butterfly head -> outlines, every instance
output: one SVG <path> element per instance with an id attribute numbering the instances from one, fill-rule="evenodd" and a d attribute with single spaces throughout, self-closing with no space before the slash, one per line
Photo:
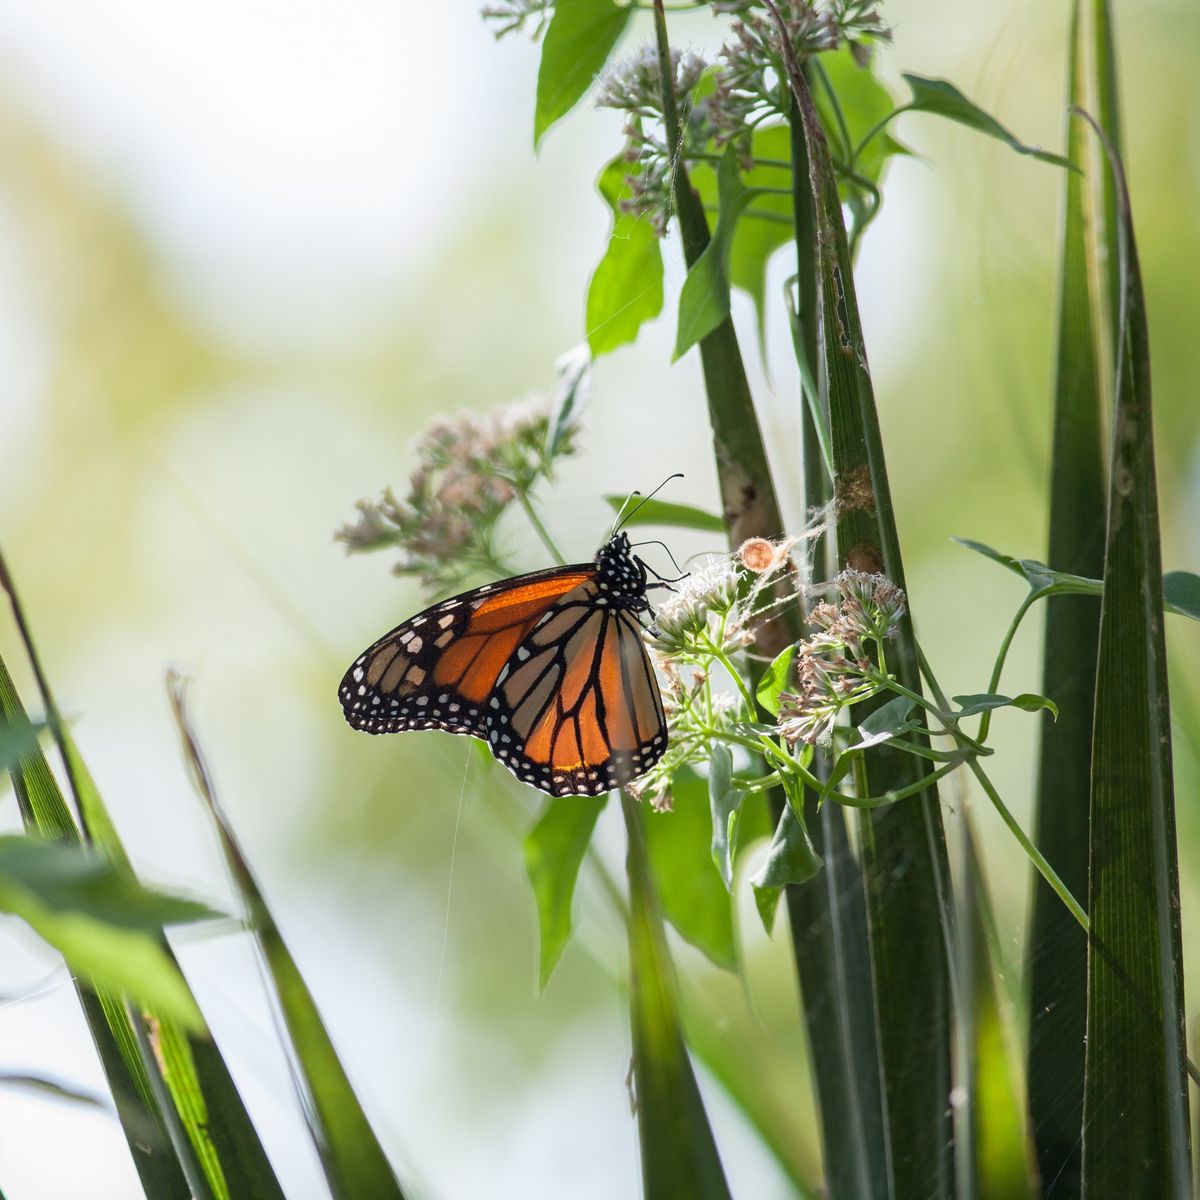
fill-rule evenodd
<path id="1" fill-rule="evenodd" d="M 647 570 L 641 560 L 632 554 L 628 535 L 622 532 L 615 535 L 601 547 L 596 556 L 597 584 L 601 592 L 613 607 L 635 611 L 645 611 L 650 607 L 646 597 L 647 583 Z"/>

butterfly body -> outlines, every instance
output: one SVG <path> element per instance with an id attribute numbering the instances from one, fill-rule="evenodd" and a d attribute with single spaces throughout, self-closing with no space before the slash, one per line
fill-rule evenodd
<path id="1" fill-rule="evenodd" d="M 655 764 L 666 749 L 667 733 L 659 690 L 637 616 L 648 610 L 646 569 L 622 532 L 601 547 L 594 562 L 552 568 L 477 588 L 432 606 L 391 631 L 361 654 L 344 676 L 338 692 L 347 721 L 354 727 L 374 734 L 436 728 L 483 739 L 495 757 L 523 781 L 554 795 L 597 795 L 631 781 Z"/>

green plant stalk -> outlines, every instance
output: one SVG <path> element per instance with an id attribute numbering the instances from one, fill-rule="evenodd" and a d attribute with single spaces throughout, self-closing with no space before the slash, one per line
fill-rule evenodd
<path id="1" fill-rule="evenodd" d="M 724 518 L 731 550 L 753 535 L 770 538 L 783 535 L 783 523 L 733 323 L 729 317 L 699 343 Z M 704 206 L 692 188 L 680 153 L 672 165 L 672 191 L 686 263 L 690 268 L 700 257 L 710 242 Z M 667 145 L 682 150 L 682 128 L 675 104 L 665 12 L 662 0 L 654 0 L 654 18 Z M 765 624 L 759 633 L 755 648 L 770 661 L 800 632 L 797 612 L 789 606 L 784 620 Z M 853 869 L 848 847 L 835 841 L 830 848 L 841 857 L 833 892 L 840 904 Z M 807 953 L 806 935 L 813 923 L 801 924 L 803 909 L 798 909 L 792 920 L 793 940 L 798 965 Z M 860 1050 L 869 1046 L 864 1029 L 844 1037 Z M 777 793 L 771 794 L 771 808 L 777 820 L 781 817 L 785 800 Z M 855 925 L 854 901 L 848 903 L 848 914 L 839 934 Z M 854 986 L 857 997 L 861 974 L 852 970 L 841 980 Z M 789 905 L 795 902 L 799 887 L 785 888 Z M 842 815 L 831 813 L 824 820 L 831 825 Z M 868 1148 L 879 1145 L 870 1133 L 866 1137 Z M 809 307 L 804 318 L 811 321 L 814 308 Z M 819 454 L 810 454 L 809 462 L 820 462 Z"/>
<path id="2" fill-rule="evenodd" d="M 950 1089 L 950 976 L 946 945 L 954 923 L 949 903 L 948 865 L 936 793 L 931 787 L 918 801 L 865 814 L 860 820 L 881 1057 L 891 1143 L 893 1181 L 897 1196 L 947 1196 L 953 1187 L 952 1126 L 946 1102 Z M 903 588 L 903 570 L 855 294 L 851 263 L 836 181 L 827 146 L 807 84 L 784 37 L 789 80 L 796 98 L 810 166 L 809 185 L 816 216 L 824 383 L 829 400 L 836 478 L 838 563 L 857 569 L 883 572 Z M 874 755 L 870 771 L 890 791 L 915 782 L 912 760 L 881 747 Z M 914 692 L 920 688 L 913 631 L 906 617 L 897 642 L 895 673 Z M 778 9 L 767 3 L 779 25 Z"/>
<path id="3" fill-rule="evenodd" d="M 724 518 L 731 549 L 750 537 L 780 537 L 783 532 L 782 519 L 770 473 L 765 448 L 732 319 L 727 318 L 699 344 Z M 671 170 L 673 199 L 686 263 L 689 268 L 701 257 L 710 240 L 703 203 L 692 187 L 682 155 L 682 127 L 675 100 L 666 18 L 662 0 L 654 0 L 654 18 L 664 122 L 668 145 L 674 148 Z M 773 658 L 786 644 L 790 636 L 784 621 L 765 626 L 757 649 Z"/>
<path id="4" fill-rule="evenodd" d="M 630 1002 L 633 1063 L 645 1200 L 730 1200 L 730 1194 L 680 1028 L 675 979 L 648 864 L 639 805 L 622 790 L 621 801 L 628 839 L 630 982 Z"/>
<path id="5" fill-rule="evenodd" d="M 526 491 L 520 489 L 517 494 L 520 505 L 539 539 L 557 565 L 564 565 L 566 561 L 562 555 Z"/>
<path id="6" fill-rule="evenodd" d="M 1090 578 L 1102 577 L 1104 566 L 1104 478 L 1100 422 L 1106 390 L 1100 365 L 1100 342 L 1113 343 L 1111 331 L 1103 338 L 1098 324 L 1105 309 L 1098 299 L 1099 250 L 1094 222 L 1089 221 L 1089 192 L 1095 179 L 1067 170 L 1061 246 L 1047 564 L 1053 568 Z M 1082 1189 L 1080 1123 L 1082 1118 L 1087 997 L 1087 940 L 1044 881 L 1033 881 L 1026 973 L 1028 980 L 1028 1104 L 1037 1157 L 1048 1200 L 1078 1196 Z M 1042 722 L 1034 828 L 1035 841 L 1072 895 L 1087 896 L 1090 786 L 1100 605 L 1096 597 L 1048 596 L 1043 653 L 1042 692 L 1055 698 L 1060 714 L 1056 723 Z M 1086 51 L 1079 0 L 1074 1 L 1070 34 L 1068 89 L 1071 105 L 1085 102 L 1088 68 L 1100 65 Z M 1082 122 L 1068 115 L 1066 155 L 1074 162 L 1087 162 L 1089 149 Z M 1014 627 L 1037 596 L 1031 592 L 1014 619 Z"/>

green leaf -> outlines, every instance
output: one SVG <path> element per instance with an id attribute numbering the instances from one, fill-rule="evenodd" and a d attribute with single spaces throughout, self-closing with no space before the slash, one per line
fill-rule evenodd
<path id="1" fill-rule="evenodd" d="M 632 8 L 621 7 L 609 0 L 557 0 L 551 20 L 543 38 L 537 85 L 534 131 L 535 149 L 549 128 L 572 109 L 583 96 L 606 63 L 628 20 Z"/>
<path id="2" fill-rule="evenodd" d="M 838 785 L 850 772 L 857 760 L 869 749 L 901 737 L 906 734 L 922 728 L 921 722 L 911 719 L 916 704 L 906 697 L 897 696 L 869 714 L 858 727 L 861 741 L 844 748 L 835 760 L 818 798 L 818 804 L 823 805 L 835 792 Z"/>
<path id="3" fill-rule="evenodd" d="M 819 812 L 810 793 L 806 805 L 807 826 L 824 869 L 804 886 L 787 888 L 787 903 L 821 1120 L 825 1173 L 825 1194 L 835 1200 L 892 1200 L 867 920 L 863 876 L 848 836 L 844 811 L 836 805 L 824 806 Z"/>
<path id="4" fill-rule="evenodd" d="M 1166 609 L 1180 615 L 1188 616 L 1195 620 L 1200 620 L 1200 576 L 1188 572 L 1176 571 L 1165 574 L 1163 582 L 1163 590 Z"/>
<path id="5" fill-rule="evenodd" d="M 105 1100 L 95 1094 L 81 1090 L 45 1076 L 24 1072 L 0 1071 L 0 1086 L 22 1089 L 51 1098 L 64 1100 L 99 1109 L 111 1115 L 112 1110 Z"/>
<path id="6" fill-rule="evenodd" d="M 36 724 L 27 721 L 19 725 L 0 725 L 0 771 L 7 771 L 18 763 L 20 759 L 29 755 L 38 747 L 40 734 L 46 727 L 42 724 Z"/>
<path id="7" fill-rule="evenodd" d="M 731 146 L 724 154 L 718 168 L 719 217 L 715 231 L 706 248 L 689 270 L 680 294 L 676 343 L 673 355 L 675 361 L 720 326 L 730 315 L 729 257 L 732 240 L 739 218 L 756 193 L 742 185 L 736 152 Z"/>
<path id="8" fill-rule="evenodd" d="M 1033 559 L 1019 559 L 1002 553 L 982 543 L 968 539 L 953 537 L 951 540 L 986 557 L 1025 578 L 1032 590 L 1050 595 L 1057 594 L 1101 595 L 1102 585 L 1100 580 L 1078 576 L 1067 572 L 1054 570 L 1045 564 Z"/>
<path id="9" fill-rule="evenodd" d="M 760 678 L 756 691 L 756 699 L 764 710 L 777 717 L 780 711 L 779 697 L 787 685 L 790 671 L 797 649 L 796 645 L 792 644 L 785 648 L 774 660 Z"/>
<path id="10" fill-rule="evenodd" d="M 20 917 L 62 954 L 71 968 L 94 985 L 127 993 L 140 1003 L 158 1009 L 196 1031 L 205 1028 L 197 1006 L 175 966 L 152 935 L 168 923 L 193 921 L 218 915 L 201 904 L 149 890 L 79 847 L 15 836 L 0 837 L 0 910 Z"/>
<path id="11" fill-rule="evenodd" d="M 642 832 L 642 812 L 639 805 L 622 792 L 622 807 L 629 839 L 628 870 L 630 889 L 629 937 L 630 955 L 630 1001 L 633 1065 L 645 1200 L 730 1200 L 730 1193 L 680 1027 L 676 982 L 652 883 Z"/>
<path id="12" fill-rule="evenodd" d="M 607 796 L 550 798 L 547 802 L 540 817 L 525 839 L 524 846 L 526 869 L 533 892 L 539 920 L 539 986 L 543 991 L 572 934 L 572 903 L 578 874 L 596 823 L 607 801 Z"/>
<path id="13" fill-rule="evenodd" d="M 846 46 L 834 52 L 820 55 L 820 65 L 836 95 L 853 146 L 858 146 L 864 137 L 879 125 L 896 107 L 892 96 L 869 67 L 864 69 L 855 60 L 850 47 Z M 909 150 L 882 131 L 865 145 L 854 164 L 855 171 L 873 182 L 879 182 L 886 159 L 897 154 L 908 154 Z M 825 130 L 833 130 L 840 127 L 824 88 L 815 89 L 814 99 Z M 844 199 L 849 189 L 848 185 L 843 183 L 841 189 Z"/>
<path id="14" fill-rule="evenodd" d="M 765 316 L 765 290 L 767 265 L 774 252 L 791 240 L 793 216 L 791 197 L 777 191 L 791 187 L 790 154 L 790 134 L 786 124 L 760 126 L 752 135 L 751 152 L 756 161 L 754 166 L 742 175 L 742 184 L 754 194 L 753 204 L 743 212 L 734 229 L 728 257 L 729 283 L 744 290 L 755 303 L 761 337 Z M 693 173 L 694 186 L 704 204 L 719 212 L 718 173 L 702 163 Z"/>
<path id="15" fill-rule="evenodd" d="M 1077 172 L 1064 174 L 1065 218 L 1061 235 L 1052 463 L 1051 467 L 1048 561 L 1076 578 L 1103 574 L 1104 514 L 1100 420 L 1105 404 L 1096 337 L 1101 315 L 1091 280 L 1099 277 L 1096 240 L 1087 212 L 1086 182 Z M 1041 875 L 1034 872 L 1027 962 L 1028 1086 L 1029 1121 L 1042 1179 L 1055 1181 L 1053 1192 L 1068 1197 L 1082 1194 L 1080 1135 L 1082 1116 L 1086 1011 L 1086 934 Z M 1087 894 L 1091 755 L 1100 608 L 1095 599 L 1074 593 L 1048 597 L 1042 655 L 1042 689 L 1060 703 L 1061 720 L 1040 723 L 1038 783 L 1034 813 L 1034 841 L 1074 897 Z M 1079 60 L 1079 4 L 1072 5 L 1069 91 L 1077 104 L 1084 102 L 1085 85 Z M 1077 120 L 1067 119 L 1067 154 L 1074 162 L 1086 161 Z"/>
<path id="16" fill-rule="evenodd" d="M 1019 154 L 1028 155 L 1045 162 L 1077 170 L 1072 162 L 1064 157 L 1021 142 L 996 120 L 977 106 L 952 84 L 945 80 L 925 78 L 911 73 L 901 73 L 912 92 L 912 100 L 904 107 L 910 111 L 921 111 L 939 115 L 1002 141 Z"/>
<path id="17" fill-rule="evenodd" d="M 1191 1176 L 1179 886 L 1157 491 L 1154 457 L 1149 335 L 1129 198 L 1120 159 L 1106 142 L 1117 187 L 1121 243 L 1121 300 L 1103 598 L 1101 609 L 1092 772 L 1086 1061 L 1083 1124 L 1083 1193 L 1090 1196 L 1186 1196 L 1191 1194 Z"/>
<path id="18" fill-rule="evenodd" d="M 1054 702 L 1046 697 L 1031 693 L 1024 693 L 1014 698 L 992 693 L 953 696 L 953 701 L 961 707 L 951 715 L 955 720 L 1004 707 L 1014 707 L 1031 712 L 1049 710 L 1056 720 L 1058 716 L 1058 707 Z"/>
<path id="19" fill-rule="evenodd" d="M 727 891 L 732 892 L 733 863 L 732 846 L 734 825 L 743 794 L 734 786 L 732 775 L 733 765 L 731 751 L 725 745 L 716 745 L 713 749 L 709 770 L 708 785 L 712 825 L 711 855 Z"/>
<path id="20" fill-rule="evenodd" d="M 820 871 L 822 862 L 813 845 L 806 828 L 797 818 L 790 804 L 783 808 L 765 860 L 751 881 L 759 914 L 765 929 L 770 933 L 781 890 L 787 885 L 804 883 L 811 879 Z"/>
<path id="21" fill-rule="evenodd" d="M 737 961 L 731 898 L 712 855 L 713 832 L 707 783 L 691 770 L 678 773 L 670 787 L 675 808 L 668 812 L 646 812 L 642 823 L 647 853 L 655 887 L 666 917 L 684 939 L 702 951 L 715 965 L 733 971 Z"/>
<path id="22" fill-rule="evenodd" d="M 876 740 L 882 735 L 897 736 L 910 730 L 915 727 L 910 718 L 916 706 L 915 702 L 905 696 L 897 696 L 880 706 L 866 716 L 857 727 L 864 740 Z"/>
<path id="23" fill-rule="evenodd" d="M 1024 577 L 1034 592 L 1046 596 L 1080 595 L 1102 596 L 1104 588 L 1102 580 L 1053 569 L 1038 560 L 1013 558 L 976 541 L 955 537 L 951 540 L 988 558 Z M 1200 620 L 1200 577 L 1187 572 L 1170 572 L 1163 580 L 1164 611 Z"/>
<path id="24" fill-rule="evenodd" d="M 652 222 L 643 215 L 621 211 L 621 201 L 632 195 L 626 178 L 637 169 L 619 156 L 606 166 L 598 182 L 598 188 L 613 212 L 613 225 L 605 253 L 594 272 L 588 287 L 585 318 L 588 344 L 593 356 L 598 357 L 636 339 L 642 325 L 658 316 L 663 306 L 663 262 L 660 238 Z"/>
<path id="25" fill-rule="evenodd" d="M 198 792 L 217 831 L 233 881 L 244 904 L 249 925 L 253 929 L 274 987 L 297 1064 L 297 1080 L 305 1099 L 305 1114 L 334 1200 L 356 1200 L 368 1196 L 375 1200 L 403 1200 L 404 1194 L 358 1100 L 310 992 L 274 920 L 227 819 L 216 800 L 199 748 L 186 716 L 183 682 L 176 676 L 169 677 L 169 694 L 185 753 Z"/>
<path id="26" fill-rule="evenodd" d="M 724 533 L 724 524 L 721 517 L 691 505 L 666 502 L 655 499 L 646 499 L 638 503 L 638 510 L 622 518 L 622 525 L 632 527 L 654 525 L 693 529 L 707 532 Z M 616 513 L 627 504 L 628 496 L 607 495 L 603 498 Z"/>
<path id="27" fill-rule="evenodd" d="M 968 812 L 963 823 L 962 862 L 957 949 L 963 1001 L 960 1018 L 958 1078 L 963 1081 L 967 1108 L 959 1113 L 968 1119 L 959 1127 L 974 1134 L 959 1141 L 955 1148 L 978 1183 L 977 1196 L 984 1200 L 1033 1200 L 1035 1193 L 1020 1093 L 1017 1042 L 1009 1007 L 997 981 L 1007 978 L 981 862 L 977 855 Z"/>
<path id="28" fill-rule="evenodd" d="M 1084 121 L 1066 116 L 1066 155 L 1088 171 L 1064 173 L 1064 216 L 1061 237 L 1047 563 L 1075 577 L 1100 578 L 1104 569 L 1105 515 L 1102 427 L 1109 405 L 1105 380 L 1112 377 L 1111 363 L 1102 366 L 1101 344 L 1115 345 L 1116 288 L 1111 306 L 1102 299 L 1096 283 L 1115 274 L 1119 257 L 1112 207 L 1097 205 Z M 1055 1180 L 1054 1191 L 1066 1198 L 1082 1194 L 1081 1143 L 1087 998 L 1087 936 L 1041 874 L 1034 873 L 1030 921 L 1027 1000 L 1029 1117 L 1042 1180 Z M 1038 782 L 1034 812 L 1034 840 L 1073 897 L 1087 896 L 1091 765 L 1100 607 L 1094 598 L 1063 594 L 1047 599 L 1043 645 L 1042 692 L 1055 697 L 1062 711 L 1057 723 L 1041 722 Z M 1085 17 L 1079 0 L 1072 0 L 1068 56 L 1068 98 L 1073 105 L 1086 106 L 1098 95 L 1103 115 L 1108 79 L 1115 81 L 1111 42 L 1102 50 L 1104 21 L 1097 22 L 1095 44 L 1087 36 L 1087 27 L 1106 5 L 1102 0 Z M 1104 208 L 1098 221 L 1093 208 Z"/>

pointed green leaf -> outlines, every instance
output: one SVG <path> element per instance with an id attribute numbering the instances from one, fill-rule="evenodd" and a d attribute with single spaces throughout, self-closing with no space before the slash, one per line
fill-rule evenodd
<path id="1" fill-rule="evenodd" d="M 633 195 L 626 180 L 637 168 L 619 156 L 606 166 L 598 182 L 598 188 L 613 212 L 613 225 L 605 253 L 595 270 L 588 287 L 585 318 L 588 344 L 593 356 L 598 357 L 635 340 L 643 324 L 658 316 L 663 306 L 663 262 L 660 237 L 652 222 L 644 215 L 622 211 L 621 202 Z"/>
<path id="2" fill-rule="evenodd" d="M 0 771 L 7 771 L 16 766 L 21 758 L 29 756 L 38 746 L 40 733 L 46 729 L 44 725 L 26 722 L 20 725 L 0 724 Z"/>
<path id="3" fill-rule="evenodd" d="M 872 64 L 864 68 L 855 60 L 851 47 L 845 46 L 837 51 L 820 55 L 820 65 L 836 96 L 853 149 L 895 109 L 895 103 L 890 93 L 874 73 Z M 887 157 L 910 152 L 886 133 L 880 132 L 864 145 L 853 164 L 855 172 L 874 182 L 879 182 Z M 814 99 L 825 130 L 839 129 L 840 125 L 825 90 L 822 86 L 814 91 Z M 843 183 L 842 190 L 844 198 L 849 188 Z"/>
<path id="4" fill-rule="evenodd" d="M 1066 171 L 1061 232 L 1047 563 L 1076 577 L 1098 578 L 1104 571 L 1104 470 L 1101 447 L 1101 420 L 1107 405 L 1100 361 L 1100 324 L 1103 312 L 1095 285 L 1116 245 L 1102 248 L 1090 210 L 1093 179 L 1082 120 L 1067 116 L 1066 153 L 1071 160 L 1087 167 L 1087 175 Z M 1047 1200 L 1081 1195 L 1080 1154 L 1086 1011 L 1086 935 L 1047 882 L 1034 873 L 1027 960 L 1028 1086 L 1030 1121 L 1042 1179 L 1052 1181 Z M 1074 897 L 1087 895 L 1091 755 L 1100 607 L 1094 598 L 1061 593 L 1046 600 L 1042 690 L 1060 703 L 1061 720 L 1041 723 L 1034 841 Z M 1084 42 L 1079 0 L 1072 0 L 1068 58 L 1068 93 L 1073 104 L 1087 104 L 1089 60 Z M 1113 341 L 1116 332 L 1109 327 L 1102 340 Z"/>
<path id="5" fill-rule="evenodd" d="M 1086 1196 L 1187 1197 L 1191 1184 L 1180 908 L 1156 474 L 1154 457 L 1149 335 L 1129 198 L 1119 157 L 1106 143 L 1117 185 L 1121 243 L 1121 301 L 1103 599 L 1101 609 L 1092 774 L 1089 911 L 1088 1004 L 1083 1127 L 1083 1183 Z"/>
<path id="6" fill-rule="evenodd" d="M 806 811 L 815 851 L 820 855 L 824 869 L 806 884 L 786 889 L 787 905 L 801 989 L 816 1092 L 819 1099 L 825 1167 L 825 1194 L 832 1200 L 893 1200 L 885 1118 L 863 877 L 860 864 L 849 842 L 844 809 L 830 804 L 819 810 L 810 794 Z"/>
<path id="7" fill-rule="evenodd" d="M 939 115 L 1002 141 L 1019 154 L 1027 155 L 1052 164 L 1076 169 L 1069 159 L 1021 142 L 996 120 L 967 98 L 957 87 L 945 80 L 925 78 L 911 73 L 901 73 L 912 92 L 912 100 L 904 107 L 910 111 L 921 111 Z"/>
<path id="8" fill-rule="evenodd" d="M 767 857 L 751 881 L 759 914 L 765 929 L 770 933 L 781 890 L 787 885 L 805 883 L 819 872 L 822 864 L 805 827 L 797 818 L 789 804 L 783 810 L 768 850 Z"/>
<path id="9" fill-rule="evenodd" d="M 63 955 L 71 969 L 94 986 L 124 992 L 143 1005 L 157 1008 L 195 1031 L 204 1029 L 203 1020 L 186 984 L 153 935 L 166 923 L 194 921 L 217 915 L 203 905 L 146 889 L 79 847 L 14 836 L 0 838 L 0 910 L 20 917 Z"/>
<path id="10" fill-rule="evenodd" d="M 1079 595 L 1084 596 L 1102 596 L 1104 588 L 1102 580 L 1053 569 L 1037 560 L 1013 558 L 976 541 L 955 537 L 951 540 L 982 555 L 1024 577 L 1033 591 L 1045 596 Z M 1164 611 L 1200 621 L 1200 577 L 1188 572 L 1178 571 L 1164 575 L 1162 586 Z"/>
<path id="11" fill-rule="evenodd" d="M 539 920 L 539 986 L 543 991 L 570 938 L 573 926 L 572 907 L 577 878 L 596 823 L 607 802 L 607 796 L 550 798 L 547 802 L 540 817 L 525 839 L 524 846 L 526 869 L 533 892 Z"/>
<path id="12" fill-rule="evenodd" d="M 1200 620 L 1200 575 L 1182 571 L 1176 571 L 1165 574 L 1163 582 L 1164 599 L 1167 610 L 1190 617 L 1195 620 Z"/>
<path id="13" fill-rule="evenodd" d="M 707 532 L 724 533 L 724 524 L 721 517 L 692 505 L 673 503 L 649 498 L 638 502 L 636 512 L 631 511 L 622 518 L 622 525 L 630 527 L 654 525 L 693 529 Z M 615 512 L 619 513 L 629 500 L 627 496 L 607 495 L 603 498 Z"/>
<path id="14" fill-rule="evenodd" d="M 998 939 L 983 871 L 968 819 L 964 824 L 962 892 L 957 948 L 964 998 L 959 1044 L 963 1051 L 958 1077 L 964 1080 L 971 1138 L 956 1148 L 969 1156 L 968 1177 L 976 1181 L 979 1200 L 1033 1200 L 1032 1171 L 1022 1106 L 1015 1032 L 1004 992 L 996 983 L 1005 977 L 1005 968 L 997 952 Z"/>
<path id="15" fill-rule="evenodd" d="M 951 715 L 956 719 L 973 715 L 1005 707 L 1014 707 L 1031 712 L 1047 710 L 1057 719 L 1058 715 L 1058 707 L 1054 702 L 1046 697 L 1031 693 L 1024 693 L 1014 698 L 992 693 L 953 696 L 954 702 L 960 706 L 959 710 Z"/>
<path id="16" fill-rule="evenodd" d="M 785 124 L 760 126 L 752 135 L 751 152 L 756 163 L 742 175 L 742 184 L 754 194 L 753 204 L 744 210 L 733 231 L 728 258 L 729 283 L 744 290 L 754 301 L 761 331 L 765 313 L 766 266 L 774 252 L 791 240 L 793 216 L 791 197 L 781 192 L 790 186 L 790 132 Z M 704 204 L 714 212 L 719 212 L 718 172 L 701 163 L 693 173 L 694 186 Z"/>
<path id="17" fill-rule="evenodd" d="M 713 750 L 709 769 L 708 786 L 712 824 L 712 838 L 711 851 L 712 857 L 727 891 L 732 892 L 732 827 L 743 796 L 734 785 L 732 775 L 733 769 L 732 754 L 726 745 L 716 745 Z"/>
<path id="18" fill-rule="evenodd" d="M 796 645 L 792 644 L 780 652 L 760 678 L 756 691 L 756 699 L 764 710 L 777 717 L 780 711 L 779 697 L 786 687 L 788 682 L 791 666 L 797 651 Z"/>
<path id="19" fill-rule="evenodd" d="M 938 1200 L 951 1194 L 953 1129 L 949 1110 L 951 1041 L 949 969 L 945 949 L 953 919 L 950 904 L 949 869 L 936 787 L 929 786 L 906 801 L 861 812 L 859 826 L 878 1022 L 880 1067 L 883 1079 L 896 1195 Z M 808 172 L 818 283 L 820 371 L 828 408 L 839 517 L 835 532 L 838 566 L 869 564 L 903 588 L 905 576 L 837 178 L 807 81 L 794 62 L 788 70 Z M 870 748 L 860 766 L 868 796 L 903 791 L 923 779 L 922 762 L 887 743 Z M 888 662 L 904 687 L 919 695 L 922 685 L 910 618 L 905 615 Z M 866 718 L 869 708 L 853 713 L 856 722 Z"/>
<path id="20" fill-rule="evenodd" d="M 619 6 L 611 0 L 557 0 L 551 20 L 543 38 L 538 77 L 534 126 L 534 142 L 536 147 L 548 129 L 579 102 L 607 61 L 629 18 L 632 8 Z"/>
<path id="21" fill-rule="evenodd" d="M 690 268 L 680 294 L 676 343 L 673 356 L 676 360 L 720 326 L 730 315 L 729 253 L 739 218 L 757 194 L 744 186 L 741 180 L 736 152 L 731 146 L 725 153 L 718 168 L 719 217 L 715 231 L 705 250 Z"/>

